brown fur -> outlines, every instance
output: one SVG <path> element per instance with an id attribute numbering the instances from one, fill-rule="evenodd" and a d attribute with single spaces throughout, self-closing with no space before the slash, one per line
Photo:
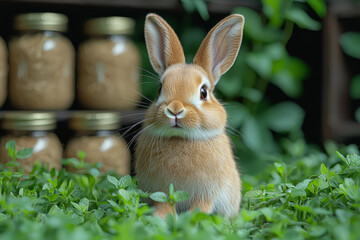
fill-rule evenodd
<path id="1" fill-rule="evenodd" d="M 230 141 L 225 132 L 227 114 L 225 110 L 215 97 L 212 92 L 219 77 L 230 68 L 235 59 L 240 46 L 243 26 L 243 17 L 239 15 L 231 15 L 223 20 L 213 28 L 203 42 L 194 60 L 194 64 L 185 64 L 181 45 L 176 35 L 168 24 L 160 17 L 154 14 L 149 14 L 146 19 L 145 34 L 148 51 L 152 65 L 162 78 L 162 92 L 160 98 L 150 106 L 147 111 L 143 129 L 140 133 L 135 152 L 135 168 L 140 188 L 149 192 L 163 191 L 167 193 L 170 183 L 174 184 L 175 190 L 182 190 L 189 193 L 189 199 L 185 202 L 176 204 L 177 211 L 192 210 L 198 207 L 206 213 L 217 212 L 227 217 L 232 217 L 236 215 L 239 209 L 241 200 L 241 182 L 232 151 Z M 169 204 L 154 202 L 156 215 L 163 217 L 172 212 Z M 205 85 L 208 96 L 204 101 L 200 99 L 199 91 Z M 174 128 L 176 122 L 180 127 Z"/>

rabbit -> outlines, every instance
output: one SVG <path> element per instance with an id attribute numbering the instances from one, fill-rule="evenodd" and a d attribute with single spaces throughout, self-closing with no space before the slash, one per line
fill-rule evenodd
<path id="1" fill-rule="evenodd" d="M 168 193 L 169 185 L 173 184 L 175 190 L 181 190 L 189 193 L 187 201 L 176 203 L 176 212 L 191 211 L 198 207 L 201 211 L 209 214 L 216 213 L 228 218 L 237 217 L 241 201 L 241 181 L 232 150 L 232 144 L 226 133 L 227 114 L 223 106 L 215 97 L 213 93 L 214 88 L 220 78 L 233 64 L 237 56 L 241 43 L 244 24 L 244 16 L 237 14 L 230 15 L 218 23 L 207 35 L 200 46 L 191 64 L 186 64 L 182 46 L 174 31 L 163 18 L 155 14 L 151 13 L 146 16 L 145 25 L 145 40 L 150 61 L 153 68 L 159 75 L 160 81 L 159 96 L 147 109 L 144 122 L 135 147 L 135 172 L 138 182 L 139 188 L 148 192 L 162 191 Z M 152 201 L 155 210 L 154 214 L 163 218 L 172 211 L 170 204 Z"/>

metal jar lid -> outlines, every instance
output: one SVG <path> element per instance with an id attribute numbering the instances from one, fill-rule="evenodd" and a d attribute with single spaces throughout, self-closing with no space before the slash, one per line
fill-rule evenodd
<path id="1" fill-rule="evenodd" d="M 30 13 L 17 15 L 14 20 L 14 28 L 17 30 L 33 30 L 52 31 L 65 32 L 67 29 L 68 20 L 67 16 L 63 15 L 64 14 L 46 12 L 44 13 Z"/>
<path id="2" fill-rule="evenodd" d="M 104 17 L 102 18 L 97 18 L 91 19 L 85 22 L 84 27 L 84 33 L 88 35 L 129 35 L 133 34 L 135 26 L 135 22 L 132 18 L 122 17 Z"/>
<path id="3" fill-rule="evenodd" d="M 46 112 L 7 112 L 3 114 L 2 121 L 2 128 L 6 130 L 21 130 L 34 131 L 41 130 L 45 131 L 48 130 L 52 130 L 56 128 L 56 117 L 54 113 Z"/>
<path id="4" fill-rule="evenodd" d="M 120 114 L 117 112 L 100 112 L 90 111 L 87 111 L 83 112 L 74 112 L 70 118 L 69 124 L 72 129 L 77 130 L 115 130 L 119 128 L 120 126 Z"/>

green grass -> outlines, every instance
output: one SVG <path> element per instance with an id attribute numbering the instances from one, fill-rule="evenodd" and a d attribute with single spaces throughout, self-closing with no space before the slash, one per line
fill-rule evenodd
<path id="1" fill-rule="evenodd" d="M 308 149 L 306 153 L 281 156 L 271 156 L 267 170 L 256 176 L 243 174 L 243 202 L 238 217 L 230 221 L 216 215 L 207 215 L 198 211 L 183 213 L 176 217 L 170 216 L 164 221 L 151 215 L 154 209 L 142 202 L 142 198 L 151 196 L 137 188 L 136 181 L 129 176 L 120 178 L 114 175 L 100 175 L 98 169 L 92 166 L 84 165 L 83 160 L 63 161 L 76 167 L 82 166 L 79 173 L 68 172 L 64 169 L 57 173 L 54 168 L 50 171 L 39 164 L 35 164 L 31 173 L 24 175 L 17 162 L 30 154 L 30 150 L 15 150 L 13 142 L 7 145 L 12 158 L 17 160 L 0 167 L 0 239 L 117 239 L 282 239 L 360 239 L 360 160 L 358 148 L 354 146 L 340 148 L 331 143 L 326 145 L 327 154 L 317 150 Z M 186 194 L 173 192 L 170 197 L 159 193 L 151 197 L 174 202 L 186 198 Z"/>

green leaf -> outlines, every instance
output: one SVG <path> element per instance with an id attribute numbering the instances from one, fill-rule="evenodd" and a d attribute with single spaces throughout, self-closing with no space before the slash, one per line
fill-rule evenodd
<path id="1" fill-rule="evenodd" d="M 342 47 L 344 52 L 348 55 L 355 58 L 360 59 L 360 33 L 358 32 L 348 32 L 343 34 L 342 34 L 340 38 L 340 43 Z"/>
<path id="2" fill-rule="evenodd" d="M 188 193 L 187 193 L 183 191 L 176 191 L 174 194 L 174 200 L 177 202 L 181 202 L 186 201 L 189 197 Z"/>
<path id="3" fill-rule="evenodd" d="M 337 217 L 343 225 L 344 224 L 348 222 L 350 222 L 350 220 L 354 215 L 355 214 L 351 211 L 344 209 L 337 209 L 336 208 L 335 213 Z"/>
<path id="4" fill-rule="evenodd" d="M 250 100 L 250 101 L 255 102 L 260 102 L 263 98 L 263 93 L 257 89 L 254 88 L 244 87 L 242 93 L 243 97 Z"/>
<path id="5" fill-rule="evenodd" d="M 16 142 L 15 140 L 11 140 L 7 142 L 5 146 L 7 150 L 16 151 Z"/>
<path id="6" fill-rule="evenodd" d="M 263 10 L 270 20 L 270 25 L 277 27 L 279 27 L 283 24 L 284 20 L 282 12 L 282 7 L 283 1 L 275 0 L 262 0 L 263 6 Z"/>
<path id="7" fill-rule="evenodd" d="M 307 2 L 315 12 L 316 12 L 318 16 L 323 18 L 325 16 L 326 12 L 327 9 L 325 0 L 307 0 Z"/>
<path id="8" fill-rule="evenodd" d="M 325 176 L 324 175 L 320 175 L 320 176 L 312 181 L 312 182 L 316 188 L 321 189 L 319 190 L 325 189 L 329 187 L 329 185 Z"/>
<path id="9" fill-rule="evenodd" d="M 47 198 L 49 201 L 50 202 L 56 201 L 58 199 L 59 195 L 55 194 L 51 194 L 50 196 L 47 196 Z"/>
<path id="10" fill-rule="evenodd" d="M 126 204 L 130 199 L 130 195 L 128 191 L 124 189 L 119 189 L 118 192 L 118 194 L 124 201 Z"/>
<path id="11" fill-rule="evenodd" d="M 264 115 L 265 121 L 270 128 L 275 131 L 280 133 L 289 132 L 300 129 L 302 125 L 304 119 L 305 113 L 303 109 L 295 103 L 291 102 L 283 102 L 272 106 L 268 109 L 266 111 Z"/>
<path id="12" fill-rule="evenodd" d="M 332 211 L 322 208 L 314 208 L 313 211 L 314 209 L 313 213 L 317 215 L 332 215 L 333 213 Z"/>
<path id="13" fill-rule="evenodd" d="M 114 185 L 115 185 L 115 186 L 117 189 L 119 185 L 119 181 L 114 177 L 110 175 L 107 175 L 107 180 Z"/>
<path id="14" fill-rule="evenodd" d="M 299 189 L 295 189 L 291 190 L 291 196 L 294 198 L 302 197 L 306 197 L 306 195 L 307 195 L 305 190 Z"/>
<path id="15" fill-rule="evenodd" d="M 132 179 L 130 175 L 125 175 L 127 176 L 123 176 L 119 181 L 119 187 L 121 188 L 125 188 L 131 185 L 132 181 Z"/>
<path id="16" fill-rule="evenodd" d="M 325 163 L 321 163 L 321 167 L 320 168 L 321 174 L 323 174 L 327 175 L 328 174 L 328 170 L 324 164 Z"/>
<path id="17" fill-rule="evenodd" d="M 169 187 L 169 196 L 173 196 L 174 194 L 174 188 L 173 184 L 170 184 Z"/>
<path id="18" fill-rule="evenodd" d="M 360 202 L 360 191 L 359 187 L 352 178 L 345 178 L 344 183 L 345 184 L 340 184 L 339 187 L 344 193 L 346 195 L 353 200 L 356 201 Z"/>
<path id="19" fill-rule="evenodd" d="M 66 196 L 68 192 L 68 186 L 67 181 L 63 181 L 59 188 L 58 189 L 59 192 L 64 196 Z"/>
<path id="20" fill-rule="evenodd" d="M 271 82 L 275 84 L 277 86 L 287 95 L 294 98 L 298 97 L 301 95 L 302 87 L 299 82 L 296 81 L 291 74 L 288 69 L 284 69 L 284 70 L 279 71 L 272 76 Z"/>
<path id="21" fill-rule="evenodd" d="M 360 123 L 360 107 L 358 108 L 357 108 L 355 112 L 355 116 L 356 120 Z"/>
<path id="22" fill-rule="evenodd" d="M 276 60 L 285 59 L 289 57 L 286 49 L 284 44 L 283 44 L 279 42 L 275 42 L 267 45 L 266 46 L 264 50 L 269 57 L 273 60 Z"/>
<path id="23" fill-rule="evenodd" d="M 348 159 L 344 157 L 346 156 L 344 156 L 338 151 L 336 151 L 337 156 L 342 160 L 349 166 L 350 166 L 350 162 L 348 162 Z"/>
<path id="24" fill-rule="evenodd" d="M 216 87 L 219 91 L 227 97 L 229 98 L 233 98 L 239 95 L 240 90 L 241 92 L 243 80 L 241 75 L 234 76 L 230 76 L 227 74 L 225 74 L 217 84 Z"/>
<path id="25" fill-rule="evenodd" d="M 19 150 L 16 155 L 17 159 L 24 159 L 30 157 L 32 155 L 33 149 L 31 148 L 25 148 L 20 150 Z"/>
<path id="26" fill-rule="evenodd" d="M 16 159 L 16 144 L 15 140 L 11 140 L 7 142 L 5 146 L 8 151 L 8 155 L 12 160 L 13 161 L 17 160 Z"/>
<path id="27" fill-rule="evenodd" d="M 354 99 L 360 99 L 360 75 L 356 75 L 351 81 L 350 88 L 350 96 Z"/>
<path id="28" fill-rule="evenodd" d="M 199 13 L 203 20 L 208 20 L 210 18 L 209 15 L 208 11 L 207 6 L 204 0 L 193 0 L 195 7 Z"/>
<path id="29" fill-rule="evenodd" d="M 166 193 L 162 192 L 154 192 L 156 193 L 152 193 L 150 196 L 151 199 L 158 202 L 168 202 L 169 200 L 168 195 L 167 197 Z"/>
<path id="30" fill-rule="evenodd" d="M 348 155 L 347 154 L 346 158 L 350 166 L 351 167 L 360 168 L 360 156 L 356 155 L 358 154 L 353 153 Z"/>
<path id="31" fill-rule="evenodd" d="M 308 188 L 309 184 L 312 180 L 310 179 L 306 179 L 301 182 L 297 184 L 295 188 L 300 190 L 304 190 Z"/>
<path id="32" fill-rule="evenodd" d="M 327 231 L 326 227 L 321 226 L 317 225 L 313 225 L 313 227 L 312 225 L 309 231 L 310 236 L 316 239 L 319 238 L 324 235 Z"/>
<path id="33" fill-rule="evenodd" d="M 248 114 L 248 109 L 242 104 L 238 102 L 229 102 L 225 104 L 225 108 L 227 112 L 228 116 L 228 124 L 232 127 L 236 129 L 238 129 L 241 125 Z"/>
<path id="34" fill-rule="evenodd" d="M 21 188 L 19 191 L 19 195 L 22 197 L 24 194 L 24 188 Z"/>
<path id="35" fill-rule="evenodd" d="M 62 159 L 62 163 L 63 165 L 77 167 L 77 169 L 80 165 L 80 161 L 78 159 L 74 158 L 69 158 L 65 159 Z"/>
<path id="36" fill-rule="evenodd" d="M 308 67 L 304 62 L 297 58 L 287 56 L 277 60 L 273 62 L 272 75 L 270 81 L 277 86 L 286 94 L 291 97 L 295 98 L 300 96 L 302 92 L 302 81 L 307 77 L 308 73 Z"/>
<path id="37" fill-rule="evenodd" d="M 89 200 L 86 198 L 82 198 L 79 203 L 79 204 L 83 210 L 83 212 L 87 211 L 89 208 Z"/>
<path id="38" fill-rule="evenodd" d="M 261 213 L 266 217 L 267 221 L 272 221 L 273 219 L 274 212 L 271 208 L 267 207 L 268 208 L 263 208 L 261 209 Z"/>
<path id="39" fill-rule="evenodd" d="M 115 208 L 116 209 L 121 209 L 121 208 L 117 203 L 112 200 L 107 200 L 111 206 Z"/>
<path id="40" fill-rule="evenodd" d="M 204 0 L 181 0 L 181 1 L 183 4 L 184 9 L 188 12 L 191 13 L 196 9 L 199 13 L 203 20 L 208 20 L 209 18 L 209 14 L 207 8 L 207 6 Z"/>
<path id="41" fill-rule="evenodd" d="M 261 76 L 262 77 L 266 79 L 270 77 L 272 70 L 272 61 L 269 55 L 266 54 L 262 52 L 255 52 L 253 53 L 249 53 L 247 57 L 247 62 L 250 67 L 255 70 L 255 72 Z"/>
<path id="42" fill-rule="evenodd" d="M 300 28 L 302 28 L 310 30 L 317 31 L 321 29 L 321 24 L 310 17 L 309 16 L 305 11 L 300 8 L 291 8 L 286 12 L 285 17 L 290 20 L 297 24 Z"/>
<path id="43" fill-rule="evenodd" d="M 80 151 L 77 152 L 77 155 L 80 160 L 84 160 L 86 156 L 86 153 L 85 152 L 80 150 Z"/>
<path id="44" fill-rule="evenodd" d="M 99 209 L 98 209 L 94 211 L 93 214 L 95 216 L 96 220 L 100 220 L 104 215 L 104 211 L 103 211 Z"/>
<path id="45" fill-rule="evenodd" d="M 249 191 L 245 193 L 245 197 L 248 198 L 256 198 L 263 197 L 263 191 L 259 190 L 252 190 L 254 191 Z"/>
<path id="46" fill-rule="evenodd" d="M 51 207 L 48 214 L 51 215 L 57 215 L 64 214 L 64 210 L 59 208 L 57 205 L 55 205 Z"/>
<path id="47" fill-rule="evenodd" d="M 70 217 L 70 223 L 74 225 L 77 225 L 83 223 L 85 219 L 84 220 L 84 216 L 81 216 L 77 214 L 72 210 L 70 210 L 65 214 Z"/>
<path id="48" fill-rule="evenodd" d="M 94 177 L 97 177 L 101 175 L 100 171 L 96 168 L 91 168 L 89 171 L 90 175 Z"/>
<path id="49" fill-rule="evenodd" d="M 275 162 L 274 165 L 276 169 L 280 176 L 284 179 L 285 177 L 285 168 L 283 163 L 279 163 Z"/>
<path id="50" fill-rule="evenodd" d="M 83 212 L 83 209 L 78 203 L 72 202 L 71 203 L 75 208 L 81 212 Z"/>
<path id="51" fill-rule="evenodd" d="M 271 144 L 273 141 L 271 133 L 268 129 L 263 126 L 261 121 L 254 117 L 248 117 L 244 120 L 241 131 L 243 134 L 244 142 L 251 150 L 256 151 L 264 152 L 273 150 L 272 149 L 272 145 Z"/>
<path id="52" fill-rule="evenodd" d="M 260 15 L 255 11 L 253 9 L 241 7 L 240 7 L 233 9 L 233 13 L 235 13 L 242 14 L 245 18 L 246 22 L 244 26 L 244 33 L 250 35 L 252 38 L 257 39 L 261 38 L 260 35 L 261 35 L 262 23 Z"/>
<path id="53" fill-rule="evenodd" d="M 244 28 L 244 34 L 249 37 L 253 40 L 264 42 L 272 42 L 280 39 L 281 37 L 281 33 L 279 29 L 271 27 L 268 27 L 263 24 L 260 14 L 252 9 L 243 7 L 237 7 L 231 12 L 241 14 L 245 17 L 246 21 Z"/>

